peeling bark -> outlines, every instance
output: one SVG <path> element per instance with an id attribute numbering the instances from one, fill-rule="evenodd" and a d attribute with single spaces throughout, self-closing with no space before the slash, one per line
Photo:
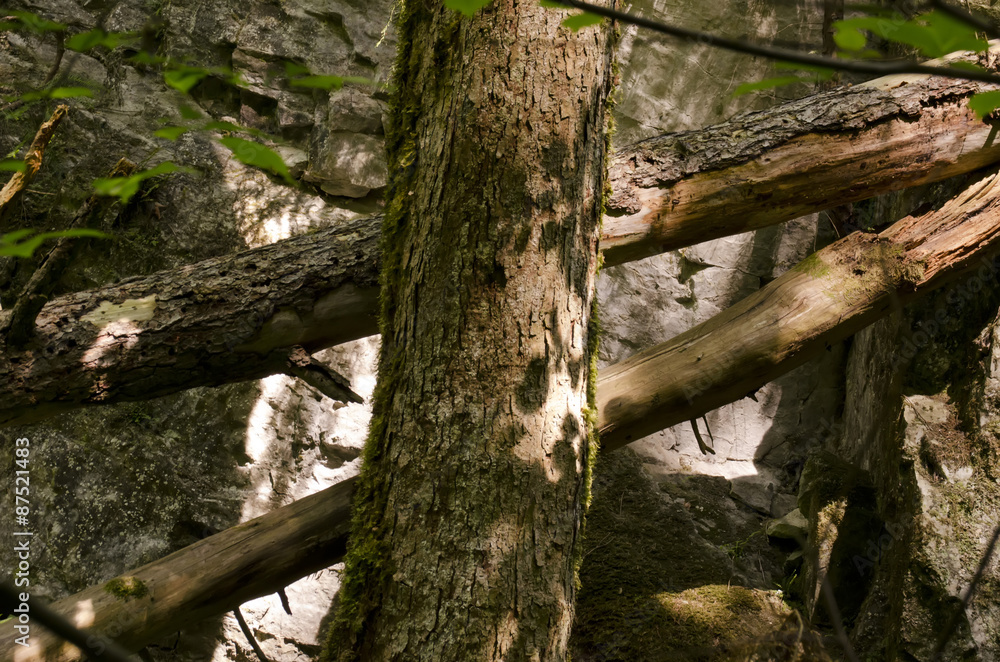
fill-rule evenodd
<path id="1" fill-rule="evenodd" d="M 613 189 L 601 243 L 606 266 L 634 260 L 697 243 L 764 227 L 843 204 L 969 172 L 1000 160 L 1000 146 L 994 142 L 996 127 L 975 117 L 967 107 L 968 96 L 989 86 L 935 77 L 890 76 L 853 87 L 844 87 L 792 101 L 764 111 L 748 113 L 707 129 L 658 137 L 630 146 L 614 157 L 609 174 Z"/>

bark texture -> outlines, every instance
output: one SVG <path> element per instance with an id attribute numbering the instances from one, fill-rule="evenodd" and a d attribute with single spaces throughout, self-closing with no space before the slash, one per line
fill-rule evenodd
<path id="1" fill-rule="evenodd" d="M 916 297 L 973 270 L 982 281 L 1000 271 L 999 263 L 987 259 L 1000 245 L 1000 173 L 984 177 L 938 209 L 905 218 L 879 234 L 856 233 L 824 249 L 755 294 L 710 321 L 669 342 L 601 371 L 597 395 L 602 445 L 604 452 L 737 399 Z M 190 584 L 187 595 L 131 627 L 121 643 L 135 649 L 161 635 L 160 616 L 174 628 L 190 622 L 186 604 L 198 604 L 198 617 L 229 611 L 235 600 L 219 588 L 238 576 L 241 599 L 274 591 L 276 571 L 288 582 L 340 560 L 347 533 L 348 512 L 342 501 L 351 498 L 353 480 L 285 507 L 130 573 L 147 583 L 156 596 L 161 594 L 160 582 L 183 575 L 197 563 L 206 577 Z M 469 448 L 451 449 L 455 459 L 433 454 L 443 444 L 441 412 L 436 419 L 414 416 L 410 425 L 427 431 L 432 448 L 397 442 L 389 454 L 374 446 L 374 461 L 416 464 L 418 475 L 387 485 L 388 496 L 369 486 L 361 498 L 363 525 L 389 531 L 401 521 L 412 526 L 408 561 L 423 558 L 427 575 L 411 586 L 448 587 L 451 575 L 436 576 L 436 568 L 456 559 L 459 549 L 442 543 L 439 532 L 470 526 L 473 510 L 450 507 L 461 492 L 486 502 L 497 494 L 486 490 L 485 476 L 512 468 L 520 469 L 520 481 L 547 480 L 518 459 L 478 453 L 490 441 L 470 434 Z M 511 586 L 502 582 L 514 561 L 527 565 L 520 570 L 534 574 L 549 548 L 507 556 L 503 551 L 516 548 L 510 538 L 525 517 L 550 518 L 549 512 L 519 499 L 526 491 L 489 503 L 498 519 L 482 537 L 473 540 L 466 599 L 483 594 L 483 581 L 498 582 L 501 591 Z M 441 595 L 441 608 L 420 632 L 432 632 L 436 625 L 456 635 L 455 622 L 473 623 L 467 612 L 456 612 L 459 597 Z M 258 542 L 240 542 L 238 555 L 205 557 L 204 549 L 227 549 L 224 539 L 252 526 Z M 111 635 L 119 604 L 108 600 L 95 602 L 93 626 Z M 79 604 L 104 590 L 95 586 L 53 605 L 70 616 Z M 278 540 L 289 553 L 259 572 L 261 561 Z M 328 502 L 322 518 L 301 516 L 312 500 Z M 492 404 L 497 386 L 477 386 L 481 406 Z M 508 405 L 520 407 L 524 396 L 540 396 L 543 389 L 515 393 Z M 445 403 L 447 416 L 465 401 L 426 400 Z M 417 597 L 401 583 L 395 588 L 404 599 Z M 61 653 L 60 662 L 80 659 L 79 653 Z M 560 459 L 555 453 L 545 466 L 558 469 Z M 0 641 L 0 659 L 8 651 L 9 638 Z M 394 583 L 398 575 L 385 573 L 380 579 Z M 378 545 L 354 552 L 380 553 Z M 559 552 L 569 543 L 549 541 Z M 384 413 L 377 431 L 386 436 Z M 42 659 L 39 648 L 25 662 Z M 355 557 L 355 563 L 376 559 Z M 509 602 L 523 611 L 523 603 Z M 463 410 L 468 418 L 479 414 Z"/>
<path id="2" fill-rule="evenodd" d="M 28 423 L 62 410 L 89 404 L 144 399 L 189 388 L 241 381 L 283 371 L 284 356 L 271 356 L 275 350 L 301 344 L 311 351 L 378 332 L 375 315 L 381 216 L 230 256 L 59 298 L 44 307 L 34 331 L 36 340 L 22 349 L 7 347 L 0 357 L 0 388 L 0 425 Z M 621 150 L 610 165 L 611 213 L 605 217 L 601 242 L 606 266 L 779 222 L 838 204 L 970 171 L 1000 159 L 1000 148 L 991 140 L 992 125 L 976 120 L 965 104 L 981 84 L 933 78 L 890 77 L 852 88 L 842 88 L 739 117 L 708 129 L 653 139 Z M 154 295 L 150 318 L 96 325 L 88 321 L 100 306 L 122 307 Z"/>
<path id="3" fill-rule="evenodd" d="M 368 220 L 360 220 L 328 230 L 151 276 L 128 279 L 95 292 L 82 292 L 64 296 L 46 305 L 37 318 L 33 336 L 21 349 L 7 346 L 0 356 L 0 424 L 25 423 L 79 405 L 126 400 L 142 400 L 200 385 L 216 385 L 286 372 L 289 352 L 298 344 L 311 351 L 375 332 L 373 309 L 377 293 L 378 231 Z"/>
<path id="4" fill-rule="evenodd" d="M 294 503 L 210 537 L 124 575 L 55 602 L 49 606 L 81 627 L 99 631 L 134 652 L 152 641 L 239 606 L 244 602 L 276 591 L 306 575 L 331 565 L 343 554 L 350 525 L 350 501 L 356 479 L 350 479 Z M 32 627 L 28 649 L 14 643 L 14 620 L 0 625 L 0 659 L 24 662 L 67 662 L 88 659 L 84 653 L 42 627 Z"/>
<path id="5" fill-rule="evenodd" d="M 625 148 L 616 155 L 608 172 L 613 190 L 601 243 L 606 265 L 622 263 L 728 235 L 737 234 L 852 202 L 974 170 L 1000 159 L 1000 146 L 995 142 L 993 125 L 977 118 L 967 106 L 969 96 L 992 86 L 937 77 L 889 76 L 853 87 L 843 87 L 786 103 L 764 111 L 747 113 L 703 130 L 660 136 Z"/>
<path id="6" fill-rule="evenodd" d="M 582 517 L 587 496 L 592 448 L 587 414 L 594 352 L 589 333 L 605 166 L 605 113 L 610 67 L 607 28 L 598 25 L 574 33 L 560 26 L 563 15 L 530 3 L 501 0 L 467 20 L 437 3 L 407 2 L 402 11 L 393 128 L 388 134 L 390 185 L 383 235 L 382 348 L 373 417 L 357 494 L 355 521 L 338 612 L 323 658 L 329 660 L 564 660 L 572 621 Z"/>

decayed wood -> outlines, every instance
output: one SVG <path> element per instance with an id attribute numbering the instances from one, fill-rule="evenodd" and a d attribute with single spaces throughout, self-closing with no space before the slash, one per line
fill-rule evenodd
<path id="1" fill-rule="evenodd" d="M 967 107 L 968 96 L 988 86 L 949 79 L 893 76 L 809 96 L 763 111 L 745 114 L 707 129 L 658 137 L 627 147 L 613 159 L 609 172 L 613 189 L 601 243 L 606 265 L 618 264 L 713 239 L 759 228 L 846 203 L 968 172 L 1000 160 L 1000 144 L 994 141 L 995 125 L 977 119 Z"/>
<path id="2" fill-rule="evenodd" d="M 66 616 L 77 625 L 105 634 L 130 652 L 183 628 L 238 607 L 242 602 L 274 592 L 308 574 L 329 566 L 343 555 L 349 530 L 351 497 L 356 479 L 352 478 L 253 520 L 223 531 L 109 582 L 95 586 L 51 604 L 53 610 Z M 29 649 L 15 644 L 14 620 L 0 625 L 0 656 L 1 660 L 66 662 L 84 659 L 79 649 L 35 624 L 31 628 Z M 108 590 L 118 584 L 118 596 Z"/>
<path id="3" fill-rule="evenodd" d="M 711 319 L 662 344 L 600 371 L 598 399 L 602 448 L 611 449 L 739 399 L 817 355 L 906 302 L 971 269 L 980 270 L 982 278 L 994 277 L 998 267 L 985 258 L 1000 249 L 1000 175 L 994 173 L 980 180 L 938 209 L 903 219 L 879 234 L 854 233 L 818 252 L 770 284 Z"/>
<path id="4" fill-rule="evenodd" d="M 35 342 L 18 351 L 7 347 L 0 360 L 0 426 L 37 420 L 56 412 L 88 404 L 143 399 L 188 388 L 250 379 L 284 371 L 269 350 L 301 344 L 310 351 L 376 333 L 379 216 L 269 246 L 88 292 L 61 297 L 45 306 L 38 318 Z M 990 139 L 991 125 L 975 120 L 966 107 L 967 99 L 981 84 L 938 79 L 894 77 L 851 88 L 840 88 L 694 132 L 658 138 L 622 150 L 611 168 L 611 211 L 625 215 L 605 217 L 602 244 L 607 265 L 786 220 L 808 212 L 969 171 L 1000 158 L 1000 149 Z M 152 296 L 157 297 L 151 318 L 103 327 L 86 321 L 96 307 L 122 305 Z M 291 270 L 285 256 L 297 256 Z"/>
<path id="5" fill-rule="evenodd" d="M 55 110 L 50 118 L 40 126 L 24 158 L 24 170 L 13 174 L 10 179 L 0 192 L 0 231 L 7 231 L 6 224 L 12 213 L 16 202 L 23 194 L 24 189 L 33 181 L 41 166 L 45 150 L 59 124 L 68 111 L 68 106 L 60 105 Z"/>

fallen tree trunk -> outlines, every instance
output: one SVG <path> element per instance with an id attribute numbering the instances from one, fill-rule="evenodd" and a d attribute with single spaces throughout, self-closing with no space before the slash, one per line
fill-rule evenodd
<path id="1" fill-rule="evenodd" d="M 50 607 L 80 627 L 105 634 L 126 649 L 134 652 L 149 643 L 185 627 L 230 610 L 251 599 L 272 593 L 308 574 L 329 566 L 343 555 L 350 527 L 350 501 L 356 479 L 352 478 L 265 515 L 212 536 L 113 580 L 52 603 Z M 15 644 L 14 620 L 1 625 L 0 656 L 2 660 L 61 662 L 85 659 L 81 650 L 39 626 L 31 626 L 28 648 Z"/>
<path id="2" fill-rule="evenodd" d="M 1000 266 L 985 258 L 1000 249 L 1000 173 L 981 179 L 939 209 L 903 219 L 878 235 L 855 233 L 818 252 L 758 292 L 705 323 L 661 345 L 599 372 L 598 401 L 602 450 L 615 450 L 642 436 L 695 417 L 748 394 L 910 300 L 974 269 L 982 279 L 995 277 Z M 222 533 L 130 573 L 146 584 L 157 602 L 125 604 L 107 598 L 102 587 L 92 587 L 53 605 L 60 612 L 71 616 L 88 600 L 94 600 L 92 626 L 133 649 L 211 614 L 224 613 L 243 600 L 275 591 L 277 587 L 340 560 L 348 529 L 350 480 Z M 63 644 L 44 634 L 33 653 L 17 660 L 24 662 L 48 660 L 41 651 Z M 122 614 L 131 614 L 132 629 L 120 636 L 108 630 Z M 0 640 L 0 660 L 12 656 L 13 636 Z M 281 560 L 268 561 L 269 546 L 281 539 Z M 55 660 L 80 660 L 74 648 L 67 645 Z M 241 587 L 235 596 L 219 589 L 236 583 Z M 242 537 L 252 530 L 257 538 Z"/>
<path id="3" fill-rule="evenodd" d="M 283 372 L 287 349 L 299 344 L 312 351 L 377 332 L 376 318 L 379 217 L 372 217 L 332 229 L 143 278 L 134 278 L 102 289 L 63 296 L 46 305 L 38 317 L 34 340 L 22 349 L 7 347 L 0 362 L 0 426 L 31 422 L 60 411 L 90 404 L 146 399 L 197 386 L 213 386 Z M 1000 159 L 1000 148 L 989 139 L 991 126 L 976 119 L 964 104 L 982 84 L 920 77 L 905 85 L 897 77 L 814 95 L 700 131 L 661 137 L 623 150 L 611 165 L 612 198 L 607 216 L 602 241 L 606 264 L 615 264 L 710 239 L 788 220 L 801 214 L 969 171 Z"/>
<path id="4" fill-rule="evenodd" d="M 1000 174 L 993 173 L 976 182 L 937 210 L 904 218 L 878 235 L 856 232 L 821 250 L 758 291 L 705 322 L 661 344 L 600 371 L 598 385 L 599 430 L 603 449 L 613 449 L 746 396 L 770 381 L 800 365 L 912 299 L 971 269 L 981 270 L 980 278 L 993 278 L 999 268 L 987 258 L 1000 249 Z"/>
<path id="5" fill-rule="evenodd" d="M 658 137 L 627 147 L 612 160 L 609 171 L 613 191 L 600 245 L 608 266 L 790 220 L 806 214 L 971 171 L 1000 160 L 1000 144 L 994 144 L 994 125 L 977 119 L 967 107 L 968 96 L 989 86 L 926 76 L 890 76 L 849 88 L 839 88 L 782 104 L 769 110 L 745 114 L 707 129 Z"/>

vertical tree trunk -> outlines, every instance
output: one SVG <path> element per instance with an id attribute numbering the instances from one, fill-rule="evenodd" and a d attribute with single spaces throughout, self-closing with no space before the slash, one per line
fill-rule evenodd
<path id="1" fill-rule="evenodd" d="M 559 25 L 565 14 L 518 0 L 499 0 L 469 20 L 431 0 L 409 0 L 403 9 L 392 123 L 388 137 L 391 178 L 383 236 L 382 349 L 373 420 L 366 449 L 340 606 L 323 658 L 330 660 L 564 660 L 572 618 L 582 516 L 588 496 L 593 427 L 594 349 L 590 325 L 606 155 L 605 113 L 610 71 L 609 27 L 598 25 L 573 33 Z"/>

